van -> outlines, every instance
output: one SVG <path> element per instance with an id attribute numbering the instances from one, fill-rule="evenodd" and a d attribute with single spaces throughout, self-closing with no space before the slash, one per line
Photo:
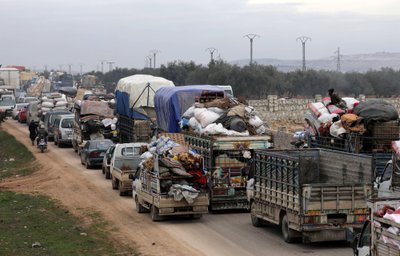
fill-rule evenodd
<path id="1" fill-rule="evenodd" d="M 54 121 L 54 144 L 60 147 L 63 145 L 72 145 L 72 133 L 73 129 L 74 115 L 72 114 L 68 114 L 66 115 L 57 115 Z"/>
<path id="2" fill-rule="evenodd" d="M 71 114 L 71 112 L 67 110 L 52 110 L 54 111 L 50 111 L 45 114 L 43 122 L 44 122 L 44 128 L 47 132 L 48 134 L 48 140 L 50 141 L 54 140 L 54 122 L 55 118 L 59 115 L 62 115 Z"/>

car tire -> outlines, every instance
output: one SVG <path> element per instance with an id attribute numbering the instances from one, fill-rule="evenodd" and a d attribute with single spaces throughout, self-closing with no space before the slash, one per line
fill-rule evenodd
<path id="1" fill-rule="evenodd" d="M 86 165 L 86 169 L 90 169 L 92 167 L 89 162 L 90 161 L 86 160 L 85 165 Z"/>
<path id="2" fill-rule="evenodd" d="M 135 204 L 137 213 L 144 213 L 148 210 L 140 204 L 137 196 L 135 196 Z"/>
<path id="3" fill-rule="evenodd" d="M 54 144 L 57 145 L 58 145 L 58 140 L 57 142 L 56 138 L 54 138 Z"/>
<path id="4" fill-rule="evenodd" d="M 118 184 L 119 194 L 120 196 L 124 196 L 127 195 L 127 192 L 123 190 L 123 188 L 122 181 L 119 181 Z"/>
<path id="5" fill-rule="evenodd" d="M 109 172 L 107 168 L 105 171 L 105 179 L 111 179 L 111 177 L 110 170 Z"/>
<path id="6" fill-rule="evenodd" d="M 102 167 L 102 173 L 104 176 L 105 173 L 105 169 L 103 165 Z"/>
<path id="7" fill-rule="evenodd" d="M 161 221 L 162 219 L 162 218 L 159 214 L 159 210 L 156 206 L 152 205 L 151 206 L 150 210 L 151 220 L 154 222 Z"/>
<path id="8" fill-rule="evenodd" d="M 250 211 L 251 221 L 253 226 L 256 227 L 260 227 L 261 225 L 261 219 L 256 216 L 255 209 L 255 203 L 253 202 L 251 202 Z"/>
<path id="9" fill-rule="evenodd" d="M 114 190 L 118 189 L 118 185 L 117 180 L 115 180 L 112 176 L 111 179 L 112 189 Z"/>

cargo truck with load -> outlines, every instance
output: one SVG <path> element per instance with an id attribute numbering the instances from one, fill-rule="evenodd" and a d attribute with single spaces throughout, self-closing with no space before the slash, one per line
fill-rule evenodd
<path id="1" fill-rule="evenodd" d="M 117 127 L 119 134 L 119 140 L 121 143 L 136 142 L 148 142 L 152 135 L 152 126 L 155 121 L 154 102 L 153 100 L 155 92 L 162 87 L 174 87 L 173 82 L 163 78 L 149 75 L 139 75 L 139 74 L 120 79 L 117 84 L 115 91 L 115 98 L 116 104 L 115 110 L 118 120 Z"/>
<path id="2" fill-rule="evenodd" d="M 254 115 L 255 111 L 252 107 L 240 103 L 230 95 L 225 94 L 224 90 L 217 86 L 207 85 L 183 86 L 171 88 L 162 88 L 157 91 L 154 99 L 157 118 L 157 125 L 160 130 L 167 132 L 168 136 L 175 134 L 183 135 L 183 140 L 190 148 L 204 157 L 203 169 L 208 175 L 210 210 L 241 209 L 248 209 L 248 203 L 246 197 L 246 187 L 247 173 L 250 165 L 254 150 L 272 148 L 272 136 L 264 133 L 265 129 L 261 120 Z M 258 125 L 251 126 L 255 119 Z"/>
<path id="3" fill-rule="evenodd" d="M 400 255 L 400 236 L 399 232 L 400 228 L 400 198 L 397 193 L 397 196 L 393 195 L 393 197 L 379 198 L 369 199 L 367 203 L 370 209 L 370 215 L 369 219 L 365 221 L 363 228 L 360 234 L 355 237 L 353 244 L 353 250 L 354 256 L 389 256 Z"/>
<path id="4" fill-rule="evenodd" d="M 364 154 L 372 156 L 375 162 L 375 168 L 374 175 L 378 176 L 381 175 L 387 161 L 391 159 L 391 141 L 399 139 L 400 125 L 397 111 L 394 107 L 383 101 L 377 100 L 372 100 L 364 102 L 359 102 L 352 98 L 343 98 L 350 102 L 356 102 L 356 104 L 345 112 L 337 107 L 333 110 L 331 105 L 325 105 L 320 102 L 308 104 L 310 111 L 306 112 L 305 119 L 310 127 L 310 132 L 308 142 L 308 146 L 314 148 L 325 148 L 347 152 Z"/>
<path id="5" fill-rule="evenodd" d="M 150 211 L 152 221 L 158 221 L 162 220 L 164 216 L 169 216 L 184 215 L 189 216 L 195 219 L 202 217 L 202 214 L 208 213 L 208 207 L 209 203 L 207 191 L 200 188 L 196 188 L 191 176 L 183 169 L 176 170 L 177 163 L 167 157 L 165 158 L 154 153 L 153 157 L 147 159 L 147 163 L 143 164 L 132 178 L 134 178 L 132 195 L 136 205 L 136 211 L 139 213 Z"/>
<path id="6" fill-rule="evenodd" d="M 298 149 L 296 150 L 256 150 L 254 158 L 255 163 L 254 176 L 254 186 L 249 188 L 253 195 L 250 199 L 251 217 L 252 224 L 257 227 L 266 222 L 280 225 L 283 238 L 287 242 L 292 242 L 300 238 L 304 242 L 312 242 L 342 240 L 349 239 L 355 230 L 360 229 L 368 215 L 368 209 L 366 201 L 372 194 L 372 180 L 373 162 L 371 157 L 363 155 L 324 149 Z"/>

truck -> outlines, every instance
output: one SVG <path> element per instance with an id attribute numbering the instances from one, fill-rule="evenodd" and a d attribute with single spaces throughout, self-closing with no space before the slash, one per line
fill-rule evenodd
<path id="1" fill-rule="evenodd" d="M 154 101 L 153 100 L 155 92 L 162 87 L 171 87 L 175 86 L 172 81 L 165 79 L 165 78 L 148 75 L 137 74 L 132 76 L 126 77 L 119 80 L 115 89 L 116 113 L 118 120 L 117 125 L 117 129 L 119 133 L 119 138 L 121 143 L 136 142 L 142 142 L 149 141 L 152 136 L 152 126 L 155 121 Z"/>
<path id="2" fill-rule="evenodd" d="M 201 154 L 204 158 L 204 164 L 203 168 L 209 175 L 209 180 L 210 188 L 209 192 L 210 204 L 210 210 L 214 211 L 218 210 L 237 209 L 249 209 L 249 206 L 246 194 L 246 188 L 247 176 L 245 172 L 250 168 L 251 163 L 251 159 L 254 155 L 254 150 L 267 149 L 273 147 L 272 136 L 268 135 L 248 136 L 244 137 L 232 136 L 217 136 L 201 135 L 184 131 L 184 141 L 191 149 Z"/>
<path id="3" fill-rule="evenodd" d="M 203 214 L 208 213 L 209 200 L 207 191 L 200 189 L 195 189 L 189 185 L 178 185 L 188 177 L 182 176 L 178 176 L 166 175 L 160 172 L 159 156 L 155 154 L 154 156 L 154 167 L 150 170 L 141 167 L 132 178 L 134 178 L 132 195 L 136 205 L 136 210 L 138 213 L 142 213 L 150 211 L 150 214 L 152 221 L 160 221 L 166 216 L 170 216 L 185 215 L 195 219 L 201 218 Z M 174 187 L 175 195 L 171 194 L 166 187 Z"/>
<path id="4" fill-rule="evenodd" d="M 125 143 L 123 144 L 116 144 L 113 150 L 113 154 L 110 161 L 110 176 L 113 189 L 118 189 L 121 196 L 131 193 L 132 189 L 132 179 L 130 178 L 130 174 L 134 174 L 137 170 L 139 164 L 142 160 L 140 156 L 144 152 L 143 148 L 147 148 L 147 143 Z M 107 170 L 104 171 L 107 172 L 109 171 Z M 107 177 L 108 173 L 106 173 Z"/>
<path id="5" fill-rule="evenodd" d="M 373 188 L 372 175 L 374 164 L 371 156 L 323 149 L 293 149 L 289 150 L 256 150 L 254 156 L 255 165 L 254 172 L 254 187 L 248 188 L 253 190 L 253 195 L 250 199 L 251 219 L 253 226 L 258 227 L 265 222 L 280 225 L 283 238 L 286 242 L 290 243 L 300 239 L 305 243 L 322 241 L 349 240 L 352 234 L 362 228 L 364 222 L 368 215 L 368 209 L 366 201 L 372 194 Z"/>
<path id="6" fill-rule="evenodd" d="M 103 120 L 107 118 L 112 122 L 112 118 L 114 117 L 113 111 L 106 102 L 87 100 L 76 100 L 74 106 L 74 120 L 72 136 L 72 145 L 75 151 L 79 153 L 82 143 L 86 140 L 90 140 L 94 138 L 104 138 L 102 131 L 104 127 Z"/>
<path id="7" fill-rule="evenodd" d="M 308 138 L 308 146 L 314 148 L 324 148 L 346 152 L 369 155 L 374 159 L 375 165 L 374 175 L 377 176 L 381 175 L 388 160 L 390 160 L 392 155 L 391 141 L 399 139 L 400 128 L 400 124 L 399 120 L 393 120 L 391 121 L 370 123 L 368 131 L 362 135 L 357 133 L 349 133 L 342 137 L 337 137 L 323 136 L 319 134 L 318 129 L 315 129 L 315 134 L 311 134 Z M 317 121 L 315 117 L 310 112 L 306 113 L 306 118 L 312 125 L 316 125 Z"/>
<path id="8" fill-rule="evenodd" d="M 368 220 L 366 220 L 362 229 L 361 233 L 356 236 L 353 242 L 353 250 L 354 256 L 385 256 L 400 255 L 400 236 L 398 232 L 400 228 L 400 223 L 395 221 L 395 218 L 391 218 L 392 212 L 395 211 L 393 215 L 399 216 L 397 209 L 400 207 L 400 198 L 397 193 L 397 196 L 381 198 L 370 198 L 367 203 L 370 210 L 370 216 Z"/>

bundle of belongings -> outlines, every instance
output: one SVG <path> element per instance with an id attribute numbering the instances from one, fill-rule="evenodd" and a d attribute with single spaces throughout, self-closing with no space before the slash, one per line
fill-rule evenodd
<path id="1" fill-rule="evenodd" d="M 342 98 L 341 104 L 331 104 L 329 97 L 322 99 L 322 102 L 310 103 L 307 105 L 316 119 L 317 117 L 316 127 L 320 136 L 330 136 L 340 138 L 345 138 L 349 134 L 357 134 L 362 135 L 365 137 L 373 137 L 380 136 L 387 139 L 397 139 L 399 135 L 398 124 L 398 112 L 392 105 L 382 100 L 372 100 L 361 102 L 351 97 Z M 387 129 L 391 127 L 394 129 Z"/>
<path id="2" fill-rule="evenodd" d="M 384 205 L 383 207 L 376 212 L 372 213 L 376 216 L 400 224 L 400 207 L 396 209 L 391 206 L 388 205 Z M 400 230 L 398 227 L 386 225 L 382 225 L 381 222 L 375 221 L 374 220 L 373 226 L 374 224 L 376 228 L 381 228 L 389 233 L 396 235 L 400 234 Z M 388 236 L 384 234 L 382 234 L 379 239 L 383 241 L 383 242 L 387 244 L 391 244 L 399 248 L 400 250 L 400 243 L 399 241 Z"/>
<path id="3" fill-rule="evenodd" d="M 241 136 L 256 135 L 260 135 L 266 133 L 266 126 L 253 107 L 239 102 L 234 97 L 228 97 L 216 98 L 209 101 L 203 99 L 203 94 L 191 107 L 184 112 L 181 119 L 181 129 L 185 130 L 190 130 L 198 134 L 215 135 Z"/>
<path id="4" fill-rule="evenodd" d="M 207 183 L 207 179 L 202 170 L 202 156 L 190 150 L 187 146 L 180 145 L 169 137 L 161 136 L 159 139 L 149 144 L 149 150 L 141 155 L 143 159 L 140 165 L 144 171 L 154 174 L 160 178 L 160 188 L 162 194 L 167 194 L 173 197 L 175 201 L 180 201 L 184 198 L 189 204 L 193 203 L 200 193 L 200 189 L 204 189 Z"/>
<path id="5" fill-rule="evenodd" d="M 40 98 L 40 102 L 38 105 L 38 112 L 42 114 L 43 116 L 48 112 L 52 110 L 64 110 L 68 108 L 68 103 L 67 99 L 65 95 L 60 93 L 50 93 Z"/>

